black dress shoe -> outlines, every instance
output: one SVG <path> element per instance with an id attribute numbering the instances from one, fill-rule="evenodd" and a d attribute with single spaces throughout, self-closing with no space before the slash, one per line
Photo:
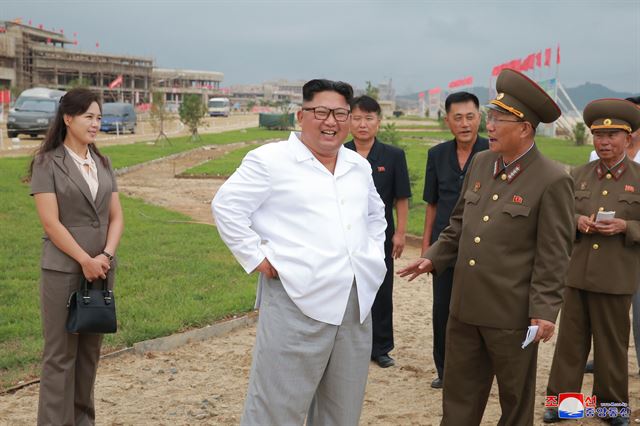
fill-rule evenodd
<path id="1" fill-rule="evenodd" d="M 374 361 L 382 368 L 387 368 L 395 365 L 395 362 L 393 358 L 391 358 L 388 354 L 384 354 L 376 357 L 372 357 L 373 361 Z"/>
<path id="2" fill-rule="evenodd" d="M 553 408 L 546 408 L 543 417 L 543 422 L 546 423 L 554 423 L 562 421 L 559 417 L 557 409 Z"/>
<path id="3" fill-rule="evenodd" d="M 442 389 L 443 387 L 443 380 L 439 377 L 438 377 L 432 381 L 431 384 L 431 388 L 438 389 Z"/>
<path id="4" fill-rule="evenodd" d="M 588 360 L 585 366 L 584 373 L 587 374 L 593 374 L 594 372 L 594 361 L 592 360 Z"/>

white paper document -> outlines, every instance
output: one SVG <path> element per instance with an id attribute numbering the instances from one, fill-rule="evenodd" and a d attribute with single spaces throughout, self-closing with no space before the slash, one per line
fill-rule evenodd
<path id="1" fill-rule="evenodd" d="M 522 344 L 522 349 L 523 349 L 527 346 L 532 342 L 533 342 L 537 333 L 539 327 L 536 325 L 532 326 L 529 326 L 527 332 L 525 339 Z"/>
<path id="2" fill-rule="evenodd" d="M 599 222 L 603 220 L 610 220 L 615 218 L 615 211 L 599 211 L 596 216 L 596 222 Z"/>

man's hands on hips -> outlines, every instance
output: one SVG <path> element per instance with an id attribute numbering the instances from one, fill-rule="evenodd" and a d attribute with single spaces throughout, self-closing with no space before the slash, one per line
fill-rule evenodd
<path id="1" fill-rule="evenodd" d="M 417 276 L 427 272 L 432 272 L 434 268 L 430 259 L 421 258 L 416 260 L 410 264 L 405 268 L 397 272 L 400 277 L 404 277 L 409 275 L 408 281 L 411 281 L 417 277 Z"/>
<path id="2" fill-rule="evenodd" d="M 533 319 L 533 317 L 530 321 L 530 325 L 538 325 L 538 330 L 534 340 L 534 342 L 539 342 L 541 339 L 544 343 L 550 340 L 554 333 L 555 328 L 555 324 L 549 321 L 541 319 Z"/>
<path id="3" fill-rule="evenodd" d="M 400 258 L 405 246 L 406 238 L 404 233 L 395 232 L 392 238 L 393 249 L 392 247 L 392 259 L 396 259 Z"/>
<path id="4" fill-rule="evenodd" d="M 271 279 L 278 278 L 278 273 L 275 269 L 270 263 L 266 257 L 255 269 L 254 272 L 259 272 L 263 274 L 268 278 Z"/>

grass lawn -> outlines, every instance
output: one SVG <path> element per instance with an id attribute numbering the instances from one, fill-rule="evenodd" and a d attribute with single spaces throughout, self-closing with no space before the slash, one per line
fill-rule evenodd
<path id="1" fill-rule="evenodd" d="M 207 134 L 201 135 L 201 140 L 194 142 L 190 141 L 190 136 L 186 136 L 177 138 L 171 138 L 170 144 L 164 143 L 156 145 L 146 142 L 124 145 L 107 146 L 101 149 L 104 154 L 109 156 L 115 169 L 129 166 L 173 154 L 190 150 L 201 146 L 217 144 L 225 144 L 244 141 L 264 140 L 275 139 L 282 139 L 288 137 L 289 131 L 275 131 L 256 128 L 251 129 L 231 131 L 221 133 Z"/>
<path id="2" fill-rule="evenodd" d="M 207 162 L 187 170 L 180 175 L 187 176 L 193 175 L 198 176 L 227 177 L 231 175 L 237 168 L 246 154 L 250 151 L 258 147 L 255 145 L 249 145 L 237 149 L 227 153 L 221 157 Z"/>
<path id="3" fill-rule="evenodd" d="M 128 346 L 136 342 L 207 324 L 235 313 L 250 311 L 253 307 L 256 278 L 245 274 L 220 239 L 214 227 L 200 224 L 178 223 L 191 220 L 186 216 L 122 196 L 126 224 L 125 232 L 118 252 L 119 262 L 116 289 L 119 323 L 119 333 L 107 337 L 105 345 L 112 348 Z M 0 195 L 4 206 L 0 214 L 0 312 L 0 388 L 5 388 L 27 377 L 39 374 L 39 363 L 42 346 L 39 306 L 39 264 L 42 230 L 35 211 L 33 200 L 28 196 L 29 186 L 19 181 L 25 174 L 28 158 L 0 158 Z"/>

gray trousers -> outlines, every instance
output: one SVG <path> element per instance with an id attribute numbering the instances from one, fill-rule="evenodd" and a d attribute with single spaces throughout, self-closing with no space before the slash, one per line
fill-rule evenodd
<path id="1" fill-rule="evenodd" d="M 316 321 L 304 315 L 288 296 L 280 281 L 261 277 L 262 290 L 259 319 L 249 384 L 241 425 L 280 426 L 303 425 L 306 417 L 308 425 L 330 425 L 343 426 L 358 425 L 366 386 L 372 343 L 371 319 L 370 314 L 362 325 L 359 321 L 359 308 L 355 283 L 352 287 L 342 324 L 338 326 Z"/>
<path id="2" fill-rule="evenodd" d="M 40 292 L 41 310 L 44 342 L 38 411 L 38 425 L 51 425 L 60 426 L 65 425 L 86 426 L 95 424 L 95 414 L 93 392 L 103 335 L 99 334 L 69 334 L 65 328 L 67 313 L 66 304 L 72 292 L 79 288 L 81 275 L 47 270 L 41 270 Z M 113 289 L 114 275 L 112 270 L 108 275 L 109 279 L 109 287 Z"/>
<path id="3" fill-rule="evenodd" d="M 640 289 L 633 295 L 632 302 L 633 321 L 632 325 L 636 355 L 636 358 L 639 370 L 640 372 Z"/>

